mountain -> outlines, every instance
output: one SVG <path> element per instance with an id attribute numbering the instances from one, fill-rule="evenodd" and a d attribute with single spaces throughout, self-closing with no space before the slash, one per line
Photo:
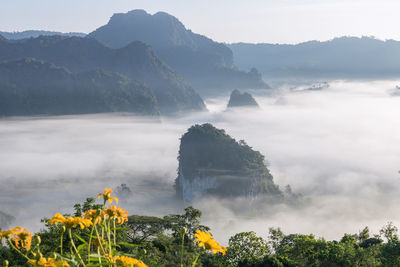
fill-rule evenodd
<path id="1" fill-rule="evenodd" d="M 10 42 L 0 40 L 0 61 L 7 61 L 31 57 L 65 67 L 75 73 L 93 70 L 99 68 L 107 71 L 116 72 L 143 83 L 151 88 L 157 99 L 158 106 L 162 114 L 169 114 L 182 111 L 194 111 L 205 110 L 205 106 L 200 96 L 179 76 L 167 65 L 156 56 L 149 45 L 139 42 L 133 42 L 119 49 L 113 49 L 106 46 L 94 39 L 90 38 L 55 36 L 41 36 L 39 37 Z"/>
<path id="2" fill-rule="evenodd" d="M 213 125 L 207 123 L 202 125 L 193 125 L 182 137 L 179 152 L 179 161 L 178 176 L 176 180 L 176 189 L 177 195 L 185 201 L 191 201 L 196 198 L 207 195 L 222 197 L 234 197 L 243 196 L 251 198 L 261 194 L 281 197 L 282 193 L 274 183 L 273 178 L 264 162 L 264 157 L 260 152 L 255 151 L 242 140 L 238 142 L 227 134 L 223 130 L 215 128 Z"/>
<path id="3" fill-rule="evenodd" d="M 85 33 L 73 32 L 65 33 L 53 31 L 33 30 L 26 30 L 28 31 L 16 32 L 4 32 L 0 31 L 0 35 L 1 35 L 10 40 L 16 40 L 30 38 L 35 38 L 40 36 L 59 35 L 73 37 L 71 36 L 83 37 L 87 35 Z"/>
<path id="4" fill-rule="evenodd" d="M 259 107 L 258 103 L 256 101 L 251 94 L 250 94 L 246 92 L 242 93 L 237 90 L 235 90 L 231 92 L 230 98 L 227 106 L 228 108 L 241 107 Z"/>
<path id="5" fill-rule="evenodd" d="M 156 100 L 150 89 L 119 74 L 98 70 L 94 70 L 77 74 L 73 74 L 64 68 L 58 67 L 53 64 L 33 59 L 23 59 L 9 62 L 0 63 L 0 116 L 29 115 L 55 115 L 101 113 L 106 112 L 131 112 L 144 115 L 159 115 Z"/>
<path id="6" fill-rule="evenodd" d="M 258 44 L 238 43 L 229 45 L 234 54 L 235 64 L 244 69 L 257 68 L 265 75 L 270 77 L 283 76 L 298 76 L 315 77 L 338 78 L 359 78 L 400 77 L 400 41 L 388 40 L 384 41 L 369 37 L 342 37 L 324 42 L 315 41 L 311 41 L 294 45 L 280 44 Z"/>
<path id="7" fill-rule="evenodd" d="M 112 16 L 107 24 L 97 29 L 88 35 L 113 48 L 121 48 L 134 41 L 141 41 L 151 45 L 159 57 L 180 74 L 196 88 L 204 92 L 212 89 L 216 90 L 238 88 L 268 88 L 257 71 L 243 72 L 233 65 L 233 55 L 231 50 L 225 45 L 214 41 L 202 35 L 194 33 L 186 28 L 178 19 L 164 12 L 159 12 L 153 15 L 149 14 L 143 10 L 134 10 L 124 14 L 119 13 Z"/>

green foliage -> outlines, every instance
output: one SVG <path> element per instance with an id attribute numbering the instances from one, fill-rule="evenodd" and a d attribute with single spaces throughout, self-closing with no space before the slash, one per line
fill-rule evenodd
<path id="1" fill-rule="evenodd" d="M 289 267 L 300 266 L 341 267 L 354 266 L 358 267 L 371 266 L 400 266 L 400 243 L 397 233 L 397 228 L 390 222 L 382 228 L 379 235 L 371 235 L 367 226 L 357 234 L 346 234 L 338 241 L 330 241 L 310 235 L 300 234 L 285 234 L 278 228 L 270 228 L 267 241 L 253 232 L 244 232 L 236 234 L 229 239 L 229 246 L 226 255 L 207 253 L 196 245 L 193 235 L 196 229 L 207 231 L 208 227 L 200 224 L 201 212 L 193 207 L 186 207 L 184 214 L 173 214 L 162 217 L 131 215 L 127 223 L 117 228 L 118 251 L 126 255 L 133 255 L 142 260 L 150 266 L 191 266 L 197 255 L 201 255 L 198 260 L 196 266 L 218 267 Z M 41 238 L 41 253 L 47 257 L 60 250 L 60 236 L 62 228 L 57 225 L 50 225 L 46 224 L 46 228 L 37 233 Z M 0 243 L 0 265 L 6 260 L 10 261 L 10 266 L 27 266 L 25 259 L 4 243 Z M 84 251 L 87 246 L 85 239 L 90 235 L 89 228 L 83 230 L 78 227 L 74 231 L 73 240 L 79 250 Z M 75 205 L 75 215 L 79 216 L 84 212 L 97 207 L 93 198 L 88 198 L 84 203 Z M 70 245 L 68 234 L 63 236 L 64 250 L 68 253 L 73 249 Z"/>
<path id="2" fill-rule="evenodd" d="M 239 263 L 244 260 L 249 261 L 257 261 L 263 259 L 266 255 L 270 253 L 267 242 L 263 238 L 256 236 L 256 232 L 243 232 L 237 234 L 233 236 L 229 239 L 229 247 L 226 256 L 228 262 L 233 266 L 239 266 Z"/>

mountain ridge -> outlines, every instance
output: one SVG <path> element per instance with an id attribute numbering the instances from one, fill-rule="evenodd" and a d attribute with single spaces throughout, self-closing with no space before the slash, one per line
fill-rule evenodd
<path id="1" fill-rule="evenodd" d="M 275 44 L 261 43 L 257 44 L 243 43 L 236 43 L 227 45 L 234 51 L 235 59 L 235 63 L 239 66 L 245 69 L 256 67 L 264 74 L 272 76 L 276 75 L 287 76 L 317 76 L 337 78 L 390 77 L 395 77 L 400 76 L 400 42 L 393 40 L 381 40 L 370 37 L 340 37 L 325 41 L 309 41 L 297 44 Z"/>
<path id="2" fill-rule="evenodd" d="M 26 39 L 14 42 L 0 42 L 0 61 L 7 61 L 30 57 L 53 63 L 59 66 L 63 66 L 75 73 L 87 71 L 99 68 L 108 71 L 120 73 L 127 76 L 131 79 L 139 81 L 150 87 L 156 96 L 159 107 L 161 112 L 166 115 L 178 112 L 187 111 L 200 111 L 205 110 L 205 104 L 199 95 L 195 92 L 193 88 L 180 77 L 167 65 L 156 56 L 150 46 L 141 42 L 134 42 L 120 49 L 114 49 L 107 47 L 98 41 L 92 38 L 57 36 L 40 36 L 42 37 Z"/>
<path id="3" fill-rule="evenodd" d="M 83 37 L 87 35 L 85 33 L 75 32 L 71 32 L 65 33 L 56 31 L 36 30 L 26 30 L 24 31 L 20 31 L 10 32 L 0 31 L 0 35 L 2 35 L 6 38 L 10 40 L 17 40 L 30 38 L 34 38 L 38 37 L 42 35 L 46 36 L 51 35 L 59 35 L 72 37 L 73 36 Z"/>
<path id="4" fill-rule="evenodd" d="M 0 116 L 41 115 L 58 115 L 81 114 L 112 112 L 129 112 L 142 115 L 159 116 L 156 100 L 150 89 L 119 74 L 98 69 L 76 74 L 63 67 L 57 66 L 51 63 L 31 58 L 26 58 L 0 63 Z"/>
<path id="5" fill-rule="evenodd" d="M 181 75 L 196 88 L 201 92 L 207 92 L 208 88 L 212 91 L 217 89 L 221 90 L 244 87 L 257 89 L 262 88 L 268 88 L 268 85 L 262 80 L 261 75 L 255 75 L 239 70 L 233 63 L 233 55 L 231 49 L 221 43 L 218 43 L 207 37 L 193 32 L 185 28 L 184 24 L 175 17 L 165 12 L 158 12 L 152 15 L 143 10 L 133 10 L 126 13 L 117 13 L 112 16 L 107 24 L 100 27 L 87 35 L 113 48 L 120 48 L 134 41 L 142 41 L 152 46 L 158 56 Z"/>

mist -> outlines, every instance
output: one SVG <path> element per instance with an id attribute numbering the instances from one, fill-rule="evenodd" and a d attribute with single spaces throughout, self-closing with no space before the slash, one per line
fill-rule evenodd
<path id="1" fill-rule="evenodd" d="M 224 130 L 237 140 L 243 139 L 254 149 L 259 151 L 265 156 L 275 181 L 282 188 L 289 183 L 294 192 L 304 196 L 301 204 L 292 206 L 283 204 L 277 205 L 257 203 L 257 212 L 251 212 L 251 202 L 241 198 L 226 200 L 208 198 L 193 202 L 193 206 L 203 211 L 202 223 L 209 226 L 215 237 L 226 244 L 230 236 L 240 231 L 255 231 L 263 237 L 267 236 L 269 227 L 281 227 L 285 233 L 311 233 L 331 239 L 338 239 L 345 233 L 355 233 L 367 225 L 375 234 L 388 220 L 400 226 L 399 200 L 400 164 L 400 125 L 398 117 L 400 113 L 400 97 L 395 96 L 396 81 L 354 82 L 336 81 L 330 83 L 330 87 L 320 91 L 307 90 L 307 86 L 299 87 L 284 85 L 276 89 L 272 95 L 269 91 L 251 91 L 260 105 L 260 109 L 238 109 L 225 111 L 229 95 L 211 99 L 204 99 L 210 112 L 156 120 L 124 114 L 108 114 L 46 117 L 24 117 L 0 119 L 0 210 L 15 217 L 14 223 L 36 231 L 44 226 L 39 219 L 52 216 L 55 212 L 72 213 L 74 204 L 82 202 L 88 197 L 94 197 L 106 187 L 116 187 L 124 183 L 133 191 L 132 195 L 119 203 L 132 214 L 153 215 L 164 215 L 183 212 L 185 205 L 176 199 L 173 184 L 177 174 L 179 138 L 192 124 L 208 122 Z"/>

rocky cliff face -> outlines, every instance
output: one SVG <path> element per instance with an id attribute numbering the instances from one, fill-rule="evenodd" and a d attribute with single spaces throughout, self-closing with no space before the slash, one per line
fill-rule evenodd
<path id="1" fill-rule="evenodd" d="M 273 178 L 264 162 L 264 157 L 260 152 L 252 150 L 244 141 L 237 141 L 225 133 L 224 130 L 217 129 L 210 124 L 194 125 L 182 136 L 179 154 L 179 165 L 178 176 L 176 180 L 176 190 L 178 197 L 189 202 L 197 198 L 208 195 L 219 197 L 234 197 L 241 196 L 253 198 L 261 194 L 275 195 L 278 196 L 282 194 L 278 187 L 273 183 Z"/>

